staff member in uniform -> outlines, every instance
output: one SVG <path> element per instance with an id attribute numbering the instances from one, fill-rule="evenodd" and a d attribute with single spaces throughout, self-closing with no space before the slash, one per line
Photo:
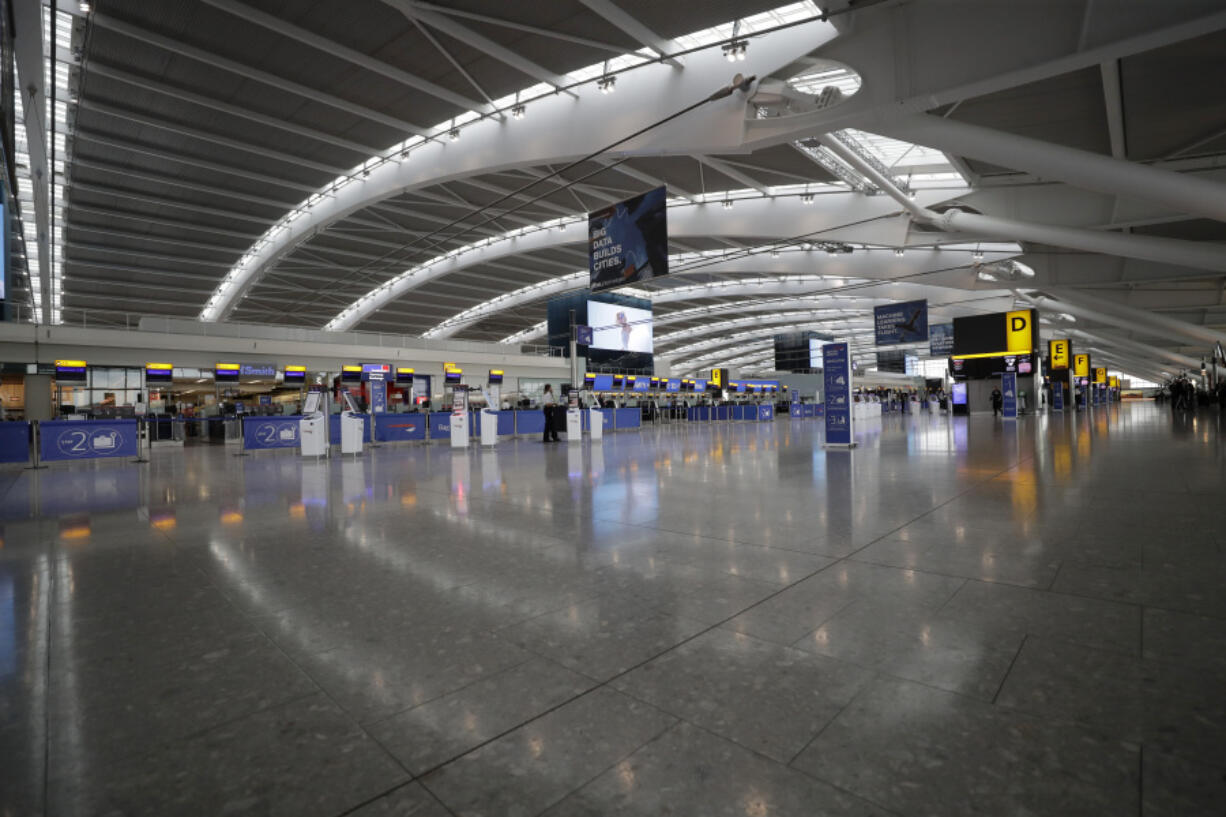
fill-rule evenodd
<path id="1" fill-rule="evenodd" d="M 555 423 L 556 401 L 551 384 L 546 384 L 544 388 L 543 401 L 544 423 L 543 442 L 555 441 L 559 441 Z"/>

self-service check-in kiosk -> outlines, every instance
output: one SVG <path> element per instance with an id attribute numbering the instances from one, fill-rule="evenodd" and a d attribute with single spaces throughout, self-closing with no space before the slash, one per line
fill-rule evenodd
<path id="1" fill-rule="evenodd" d="M 568 396 L 568 405 L 566 413 L 566 431 L 569 442 L 582 442 L 582 411 L 579 405 L 579 393 L 577 389 L 571 389 Z"/>
<path id="2" fill-rule="evenodd" d="M 463 448 L 468 446 L 469 438 L 469 419 L 467 387 L 462 385 L 455 385 L 453 390 L 452 411 L 450 419 L 450 429 L 451 447 L 456 448 Z"/>
<path id="3" fill-rule="evenodd" d="M 327 456 L 329 447 L 327 418 L 322 409 L 323 392 L 313 391 L 307 394 L 303 409 L 302 418 L 299 422 L 299 432 L 300 448 L 302 456 L 318 457 Z"/>
<path id="4" fill-rule="evenodd" d="M 480 424 L 480 437 L 482 446 L 493 446 L 497 444 L 499 414 L 498 414 L 501 398 L 501 385 L 503 377 L 503 370 L 490 370 L 488 382 L 483 394 L 486 405 L 481 411 Z"/>
<path id="5" fill-rule="evenodd" d="M 346 405 L 346 410 L 341 413 L 340 423 L 341 437 L 341 448 L 342 454 L 361 454 L 363 449 L 364 418 L 358 408 L 351 395 L 347 392 L 341 392 Z"/>
<path id="6" fill-rule="evenodd" d="M 587 410 L 589 414 L 589 432 L 592 440 L 602 440 L 603 436 L 603 429 L 604 417 L 603 413 L 597 405 L 593 404 L 593 406 Z"/>

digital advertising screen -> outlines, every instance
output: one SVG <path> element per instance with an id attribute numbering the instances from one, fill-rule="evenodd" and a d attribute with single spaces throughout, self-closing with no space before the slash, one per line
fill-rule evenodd
<path id="1" fill-rule="evenodd" d="M 928 305 L 926 300 L 921 300 L 874 307 L 875 342 L 877 346 L 924 342 L 929 339 L 928 320 Z"/>
<path id="2" fill-rule="evenodd" d="M 651 310 L 589 300 L 587 321 L 592 328 L 593 340 L 590 348 L 596 349 L 649 354 L 653 353 L 653 327 Z"/>
<path id="3" fill-rule="evenodd" d="M 588 219 L 589 253 L 589 289 L 596 292 L 668 275 L 668 244 L 666 188 L 660 187 L 589 214 Z"/>
<path id="4" fill-rule="evenodd" d="M 955 405 L 967 405 L 967 384 L 964 382 L 956 382 L 952 384 L 952 403 Z"/>
<path id="5" fill-rule="evenodd" d="M 774 369 L 778 371 L 807 371 L 821 368 L 823 364 L 814 365 L 812 356 L 814 352 L 812 341 L 817 340 L 822 346 L 831 340 L 812 331 L 799 331 L 774 335 Z M 817 355 L 821 355 L 821 346 L 817 346 Z"/>

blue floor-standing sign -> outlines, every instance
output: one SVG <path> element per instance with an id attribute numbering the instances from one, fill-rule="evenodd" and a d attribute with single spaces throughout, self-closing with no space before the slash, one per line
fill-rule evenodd
<path id="1" fill-rule="evenodd" d="M 1001 388 L 1003 400 L 1002 405 L 1002 418 L 1016 420 L 1018 416 L 1018 397 L 1017 374 L 1013 372 L 1003 372 L 1001 378 Z"/>
<path id="2" fill-rule="evenodd" d="M 39 423 L 40 443 L 40 457 L 44 462 L 112 457 L 135 457 L 138 453 L 138 429 L 137 420 L 93 421 L 44 421 Z"/>
<path id="3" fill-rule="evenodd" d="M 1053 385 L 1053 396 L 1052 407 L 1054 412 L 1063 412 L 1064 408 L 1064 384 L 1056 381 Z"/>
<path id="4" fill-rule="evenodd" d="M 268 416 L 264 417 L 247 417 L 243 422 L 243 446 L 245 450 L 261 450 L 299 447 L 299 433 L 301 417 L 295 416 L 283 416 L 277 417 Z"/>
<path id="5" fill-rule="evenodd" d="M 822 347 L 824 371 L 826 445 L 849 446 L 853 444 L 851 392 L 852 387 L 849 348 L 847 343 L 829 343 Z"/>

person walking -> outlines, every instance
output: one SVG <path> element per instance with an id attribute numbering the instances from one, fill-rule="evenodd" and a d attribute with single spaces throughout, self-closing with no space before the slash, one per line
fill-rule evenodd
<path id="1" fill-rule="evenodd" d="M 999 388 L 994 388 L 991 394 L 991 403 L 994 417 L 1002 413 L 1003 405 L 1003 399 L 1002 394 Z"/>
<path id="2" fill-rule="evenodd" d="M 556 429 L 556 421 L 555 419 L 557 404 L 552 388 L 551 384 L 546 384 L 544 388 L 543 401 L 544 423 L 543 442 L 560 441 Z"/>

